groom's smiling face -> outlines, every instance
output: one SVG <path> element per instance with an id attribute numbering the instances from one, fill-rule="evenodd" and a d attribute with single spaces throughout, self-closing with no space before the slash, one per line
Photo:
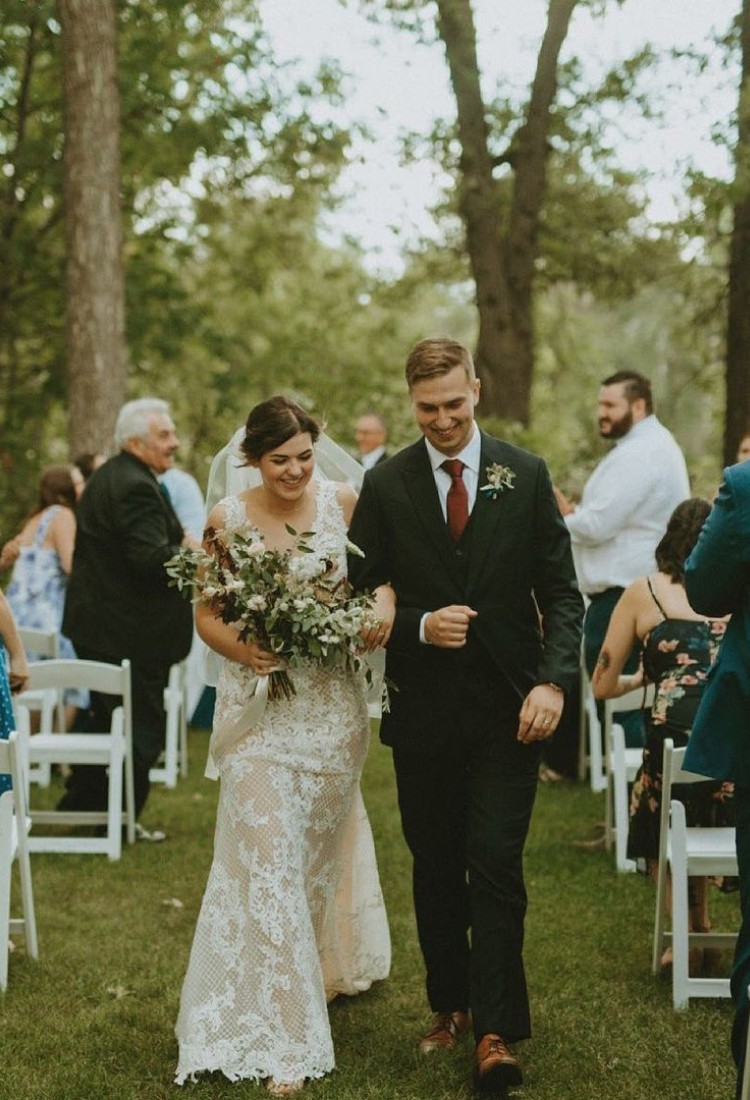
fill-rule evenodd
<path id="1" fill-rule="evenodd" d="M 422 379 L 413 384 L 410 395 L 418 426 L 427 439 L 442 453 L 449 457 L 460 454 L 473 435 L 475 408 L 479 398 L 480 383 L 478 379 L 469 379 L 463 366 L 456 366 L 445 374 Z"/>

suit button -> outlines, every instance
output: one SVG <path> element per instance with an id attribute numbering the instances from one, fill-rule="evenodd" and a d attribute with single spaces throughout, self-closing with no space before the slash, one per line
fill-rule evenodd
<path id="1" fill-rule="evenodd" d="M 461 557 L 463 556 L 463 550 L 457 547 L 456 552 L 456 556 Z"/>

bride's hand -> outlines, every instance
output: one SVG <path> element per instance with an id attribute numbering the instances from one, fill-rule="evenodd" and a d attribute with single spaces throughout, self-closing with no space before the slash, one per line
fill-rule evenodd
<path id="1" fill-rule="evenodd" d="M 256 675 L 265 676 L 280 666 L 279 656 L 264 649 L 257 643 L 253 641 L 241 642 L 242 652 L 239 658 L 240 662 L 252 668 Z"/>
<path id="2" fill-rule="evenodd" d="M 374 617 L 371 626 L 361 634 L 364 650 L 370 652 L 387 644 L 391 634 L 395 617 L 396 605 L 395 593 L 390 585 L 381 585 L 374 592 Z"/>

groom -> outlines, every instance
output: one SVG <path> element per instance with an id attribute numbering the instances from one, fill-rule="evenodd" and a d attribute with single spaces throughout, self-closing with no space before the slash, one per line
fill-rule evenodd
<path id="1" fill-rule="evenodd" d="M 366 555 L 350 561 L 350 575 L 358 589 L 391 582 L 397 596 L 397 612 L 387 650 L 387 675 L 393 686 L 381 729 L 382 742 L 392 745 L 403 831 L 413 857 L 413 886 L 418 935 L 426 967 L 427 994 L 434 1017 L 418 1048 L 423 1053 L 453 1048 L 472 1023 L 476 1044 L 476 1086 L 487 1093 L 521 1083 L 521 1071 L 510 1045 L 531 1035 L 522 951 L 526 900 L 521 859 L 536 791 L 541 743 L 558 725 L 566 694 L 578 675 L 582 603 L 576 584 L 567 529 L 558 511 L 546 466 L 540 458 L 480 432 L 474 419 L 480 388 L 469 350 L 451 339 L 427 339 L 414 346 L 406 363 L 406 378 L 415 418 L 424 438 L 367 472 L 349 537 Z"/>

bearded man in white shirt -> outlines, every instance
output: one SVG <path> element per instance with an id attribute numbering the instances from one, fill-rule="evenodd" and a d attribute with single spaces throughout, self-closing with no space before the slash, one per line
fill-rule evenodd
<path id="1" fill-rule="evenodd" d="M 555 495 L 571 536 L 574 560 L 580 588 L 589 601 L 584 624 L 584 653 L 587 670 L 591 676 L 615 605 L 626 585 L 656 569 L 654 552 L 675 507 L 690 496 L 689 481 L 684 456 L 675 439 L 654 415 L 650 381 L 635 371 L 622 370 L 603 380 L 598 398 L 598 421 L 601 438 L 616 442 L 588 479 L 580 504 L 574 507 L 558 489 Z M 636 671 L 639 656 L 635 650 L 626 671 Z"/>

